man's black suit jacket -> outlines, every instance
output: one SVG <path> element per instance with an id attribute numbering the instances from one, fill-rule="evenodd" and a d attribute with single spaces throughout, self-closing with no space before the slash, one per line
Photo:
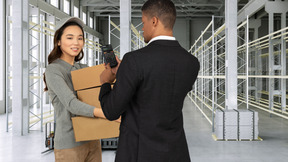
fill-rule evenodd
<path id="1" fill-rule="evenodd" d="M 116 77 L 116 82 L 112 90 L 110 84 L 106 83 L 102 85 L 99 97 L 103 111 L 108 120 L 113 120 L 118 119 L 121 114 L 122 118 L 118 147 L 116 155 L 116 162 L 189 162 L 190 158 L 183 126 L 183 118 L 182 111 L 184 99 L 188 92 L 192 90 L 192 87 L 197 77 L 199 69 L 199 61 L 179 45 L 178 41 L 164 40 L 157 40 L 152 42 L 144 48 L 127 53 L 124 57 L 118 70 Z"/>

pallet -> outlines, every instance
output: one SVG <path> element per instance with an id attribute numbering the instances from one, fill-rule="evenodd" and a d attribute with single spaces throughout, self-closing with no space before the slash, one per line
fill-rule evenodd
<path id="1" fill-rule="evenodd" d="M 258 136 L 258 138 L 256 139 L 218 139 L 215 134 L 212 134 L 212 139 L 213 137 L 214 141 L 263 141 L 263 139 Z"/>

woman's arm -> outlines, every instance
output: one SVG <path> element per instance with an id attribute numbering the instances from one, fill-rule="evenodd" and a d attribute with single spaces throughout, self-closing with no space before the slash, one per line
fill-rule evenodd
<path id="1" fill-rule="evenodd" d="M 56 68 L 52 67 L 50 67 L 46 69 L 45 73 L 46 81 L 48 88 L 56 94 L 60 101 L 67 110 L 73 114 L 90 117 L 95 117 L 104 118 L 106 119 L 101 108 L 97 108 L 80 101 L 77 98 L 67 84 L 65 79 L 61 72 Z M 118 119 L 115 121 L 119 122 L 122 120 Z"/>
<path id="2" fill-rule="evenodd" d="M 79 115 L 83 116 L 94 117 L 94 108 L 96 107 L 87 104 L 77 99 L 73 92 L 70 88 L 67 83 L 68 81 L 72 81 L 67 79 L 69 78 L 65 78 L 58 68 L 59 67 L 53 66 L 48 66 L 45 72 L 46 82 L 49 90 L 53 91 L 57 96 L 61 103 L 67 110 L 73 114 Z"/>

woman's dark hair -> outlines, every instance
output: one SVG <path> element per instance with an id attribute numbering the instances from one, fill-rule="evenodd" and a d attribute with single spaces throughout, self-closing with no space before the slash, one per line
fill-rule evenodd
<path id="1" fill-rule="evenodd" d="M 78 26 L 82 30 L 83 36 L 83 40 L 85 43 L 84 35 L 84 31 L 82 26 L 75 22 L 67 22 L 60 28 L 55 32 L 54 39 L 54 47 L 53 49 L 48 56 L 48 64 L 50 64 L 57 59 L 61 57 L 62 53 L 62 51 L 58 43 L 60 41 L 64 31 L 68 26 Z M 84 53 L 82 49 L 79 54 L 75 57 L 75 60 L 76 62 L 81 60 L 84 56 Z M 48 91 L 48 87 L 47 86 L 45 76 L 45 72 L 43 75 L 43 78 L 45 85 L 44 91 Z"/>

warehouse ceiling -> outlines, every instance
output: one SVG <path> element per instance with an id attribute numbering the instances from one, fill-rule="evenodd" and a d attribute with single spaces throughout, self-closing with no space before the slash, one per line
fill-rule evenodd
<path id="1" fill-rule="evenodd" d="M 172 0 L 174 3 L 176 7 L 177 13 L 177 17 L 188 17 L 192 18 L 211 17 L 212 15 L 219 16 L 224 10 L 225 0 Z M 89 12 L 93 12 L 95 16 L 107 16 L 109 15 L 117 17 L 119 16 L 120 2 L 120 0 L 80 0 L 81 5 L 83 6 L 87 6 Z M 131 0 L 131 13 L 132 17 L 141 17 L 141 8 L 143 4 L 144 4 L 146 0 Z M 238 6 L 239 9 L 245 5 L 248 1 L 249 0 L 238 0 Z"/>

